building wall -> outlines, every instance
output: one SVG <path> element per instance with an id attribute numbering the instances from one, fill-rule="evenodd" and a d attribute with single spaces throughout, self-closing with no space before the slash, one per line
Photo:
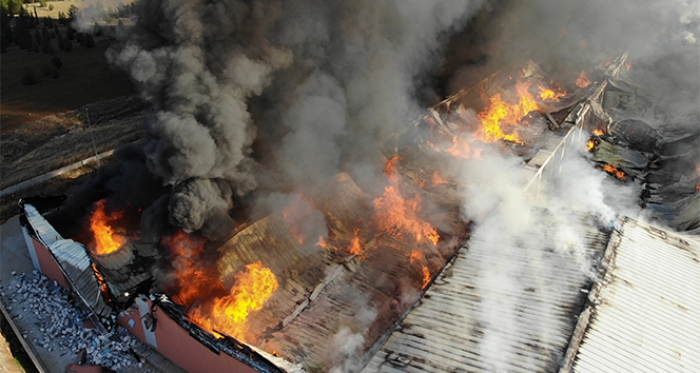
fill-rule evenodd
<path id="1" fill-rule="evenodd" d="M 69 289 L 68 284 L 60 268 L 52 255 L 44 245 L 32 237 L 31 240 L 36 256 L 40 266 L 40 271 L 50 279 L 56 281 L 60 286 Z"/>
<path id="2" fill-rule="evenodd" d="M 153 315 L 157 322 L 155 333 L 155 345 L 147 340 L 146 334 L 150 332 L 144 330 L 141 320 L 143 316 L 139 310 L 143 307 L 137 307 L 124 312 L 118 317 L 118 322 L 143 342 L 153 346 L 164 356 L 182 368 L 190 373 L 255 373 L 256 370 L 242 362 L 224 353 L 217 354 L 206 347 L 192 336 L 176 322 L 169 317 L 165 312 L 156 307 Z M 148 299 L 148 309 L 151 309 L 151 303 Z M 131 327 L 129 320 L 134 320 Z"/>

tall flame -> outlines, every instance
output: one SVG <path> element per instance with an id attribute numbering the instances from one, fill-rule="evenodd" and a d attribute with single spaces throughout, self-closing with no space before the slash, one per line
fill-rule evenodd
<path id="1" fill-rule="evenodd" d="M 385 171 L 390 182 L 388 186 L 385 187 L 384 194 L 373 201 L 375 212 L 374 219 L 378 229 L 392 236 L 397 236 L 410 235 L 417 243 L 429 242 L 436 245 L 440 237 L 436 230 L 429 224 L 418 217 L 418 212 L 421 208 L 422 202 L 420 195 L 416 195 L 412 198 L 404 198 L 399 191 L 399 180 L 396 171 L 396 164 L 399 158 L 396 156 L 385 163 Z"/>
<path id="2" fill-rule="evenodd" d="M 248 317 L 251 312 L 260 310 L 279 287 L 277 279 L 270 269 L 263 266 L 261 262 L 257 261 L 248 265 L 235 276 L 235 284 L 228 295 L 214 299 L 211 305 L 197 305 L 190 314 L 191 320 L 205 329 L 215 332 L 219 331 L 224 333 L 244 342 L 250 340 L 248 322 Z"/>
<path id="3" fill-rule="evenodd" d="M 431 275 L 429 269 L 425 266 L 423 266 L 422 269 L 423 277 L 423 281 L 421 287 L 421 289 L 425 289 L 425 288 L 430 282 Z"/>
<path id="4" fill-rule="evenodd" d="M 98 255 L 105 255 L 117 251 L 126 240 L 125 237 L 115 233 L 111 225 L 112 222 L 122 217 L 123 213 L 119 211 L 108 214 L 106 212 L 106 199 L 97 201 L 95 210 L 90 218 L 90 228 L 93 233 L 95 240 L 95 244 L 94 253 Z"/>
<path id="5" fill-rule="evenodd" d="M 505 134 L 503 131 L 504 126 L 513 126 L 518 125 L 525 116 L 538 108 L 537 103 L 532 95 L 529 91 L 530 83 L 524 82 L 517 82 L 516 89 L 519 99 L 518 104 L 509 104 L 503 101 L 500 94 L 496 94 L 489 98 L 489 106 L 483 110 L 478 114 L 478 118 L 482 121 L 482 126 L 478 135 L 481 140 L 487 142 L 494 142 L 500 140 L 504 140 L 514 142 L 520 142 L 516 134 Z"/>
<path id="6" fill-rule="evenodd" d="M 361 245 L 360 240 L 359 233 L 359 229 L 355 228 L 353 233 L 355 234 L 351 240 L 348 250 L 351 254 L 361 256 L 359 257 L 364 257 L 364 250 Z"/>

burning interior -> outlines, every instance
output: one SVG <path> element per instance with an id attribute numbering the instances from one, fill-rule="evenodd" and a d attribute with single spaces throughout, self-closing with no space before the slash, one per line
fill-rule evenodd
<path id="1" fill-rule="evenodd" d="M 106 330 L 121 324 L 188 371 L 225 371 L 229 366 L 218 360 L 207 366 L 192 363 L 168 342 L 167 327 L 179 328 L 182 338 L 192 338 L 211 354 L 233 357 L 251 369 L 262 371 L 380 371 L 387 361 L 396 369 L 406 366 L 398 353 L 377 354 L 418 303 L 440 294 L 427 295 L 434 279 L 470 246 L 473 232 L 476 242 L 496 242 L 479 231 L 496 215 L 503 238 L 513 236 L 523 261 L 536 263 L 522 241 L 547 242 L 547 255 L 568 260 L 572 271 L 580 271 L 574 286 L 589 287 L 613 220 L 607 214 L 616 215 L 597 194 L 601 183 L 628 194 L 634 212 L 688 234 L 700 234 L 700 137 L 698 109 L 681 110 L 653 95 L 653 88 L 637 81 L 634 58 L 623 52 L 580 69 L 559 70 L 525 57 L 514 69 L 501 68 L 417 115 L 399 120 L 410 125 L 390 126 L 397 121 L 378 108 L 383 103 L 338 99 L 334 78 L 314 70 L 293 91 L 304 97 L 297 100 L 269 91 L 266 98 L 289 102 L 283 114 L 272 104 L 273 120 L 302 122 L 285 133 L 266 127 L 253 144 L 250 116 L 271 103 L 253 101 L 272 77 L 246 82 L 238 72 L 224 69 L 193 74 L 216 96 L 201 98 L 181 94 L 186 77 L 165 83 L 165 76 L 135 77 L 157 109 L 148 118 L 152 135 L 141 143 L 119 150 L 119 163 L 100 170 L 97 180 L 62 201 L 24 200 L 25 224 L 41 243 L 43 218 L 62 236 L 82 244 L 92 279 L 81 279 L 65 271 L 73 288 L 96 288 L 106 306 L 95 315 Z M 267 42 L 255 48 L 244 39 L 247 50 L 224 53 L 237 66 L 259 67 L 263 60 L 272 71 L 296 68 L 287 54 L 301 53 L 292 42 L 287 50 Z M 545 338 L 534 340 L 543 371 L 556 371 L 576 322 L 566 319 L 561 338 L 543 348 Z M 113 58 L 132 69 L 163 57 L 156 45 L 129 44 Z M 351 136 L 332 126 L 337 109 L 357 124 Z M 560 306 L 570 315 L 579 311 L 586 296 L 577 291 Z M 251 194 L 250 171 L 257 162 L 263 194 Z M 252 114 L 223 112 L 236 105 L 237 95 L 249 101 Z M 266 6 L 254 2 L 248 22 L 263 23 Z M 232 138 L 220 117 L 243 124 Z M 232 91 L 225 93 L 208 78 L 227 79 Z M 484 260 L 484 266 L 497 267 L 510 259 L 506 251 L 500 261 Z M 387 120 L 387 129 L 363 124 L 367 120 Z M 202 127 L 212 134 L 213 142 L 198 140 Z M 342 90 L 361 89 L 348 83 L 365 76 L 349 76 Z M 206 162 L 188 153 L 214 152 Z M 574 234 L 578 226 L 594 238 L 580 239 Z M 166 66 L 178 72 L 183 62 L 175 58 Z M 527 296 L 545 298 L 535 283 Z M 571 201 L 552 196 L 569 193 L 583 199 Z M 485 303 L 489 292 L 467 296 Z M 61 248 L 47 242 L 50 252 L 57 258 Z M 341 137 L 341 153 L 328 150 Z M 282 87 L 292 86 L 291 78 L 280 78 Z M 239 149 L 227 154 L 233 137 Z M 176 16 L 166 12 L 157 16 L 171 21 Z M 195 53 L 223 53 L 215 47 Z M 189 121 L 206 123 L 196 131 Z M 145 41 L 152 31 L 138 29 Z M 598 197 L 600 205 L 582 201 Z M 476 340 L 489 333 L 483 331 L 471 337 Z M 174 39 L 164 44 L 182 47 Z M 510 283 L 508 276 L 493 281 Z M 276 135 L 283 140 L 265 142 Z M 306 152 L 299 143 L 315 149 Z M 169 51 L 186 54 L 185 48 Z M 255 152 L 271 155 L 254 158 Z"/>

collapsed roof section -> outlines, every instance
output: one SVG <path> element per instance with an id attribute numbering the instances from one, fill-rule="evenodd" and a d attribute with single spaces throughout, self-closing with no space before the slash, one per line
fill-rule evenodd
<path id="1" fill-rule="evenodd" d="M 363 355 L 375 342 L 419 296 L 421 288 L 427 280 L 422 264 L 432 273 L 443 267 L 463 238 L 467 228 L 457 215 L 430 216 L 425 219 L 440 227 L 441 240 L 437 245 L 419 244 L 378 231 L 366 217 L 371 201 L 346 173 L 335 177 L 327 195 L 314 199 L 313 204 L 322 211 L 329 232 L 323 243 L 324 248 L 316 246 L 316 238 L 302 242 L 281 212 L 270 215 L 246 227 L 218 249 L 220 254 L 219 269 L 222 280 L 227 287 L 232 286 L 235 274 L 248 263 L 260 261 L 280 278 L 280 286 L 263 308 L 253 316 L 252 324 L 265 325 L 264 332 L 250 344 L 266 351 L 273 351 L 289 361 L 300 364 L 309 372 L 327 372 L 345 358 L 337 345 L 345 337 L 356 341 L 356 349 Z M 355 238 L 361 243 L 362 251 L 356 252 L 346 249 Z"/>

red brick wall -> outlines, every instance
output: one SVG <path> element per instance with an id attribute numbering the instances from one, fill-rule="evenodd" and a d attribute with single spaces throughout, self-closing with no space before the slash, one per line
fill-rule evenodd
<path id="1" fill-rule="evenodd" d="M 189 373 L 257 373 L 254 369 L 242 362 L 224 353 L 217 354 L 207 348 L 193 337 L 184 329 L 157 306 L 153 315 L 158 320 L 155 332 L 157 346 L 160 353 Z M 137 308 L 127 311 L 135 323 L 133 328 L 128 327 L 129 316 L 119 317 L 118 322 L 143 342 L 146 343 L 145 334 L 140 321 L 141 316 Z M 149 309 L 151 304 L 149 299 Z"/>
<path id="2" fill-rule="evenodd" d="M 57 281 L 61 287 L 68 288 L 67 282 L 54 258 L 47 248 L 41 243 L 32 237 L 32 241 L 42 273 L 48 277 L 49 279 Z"/>

